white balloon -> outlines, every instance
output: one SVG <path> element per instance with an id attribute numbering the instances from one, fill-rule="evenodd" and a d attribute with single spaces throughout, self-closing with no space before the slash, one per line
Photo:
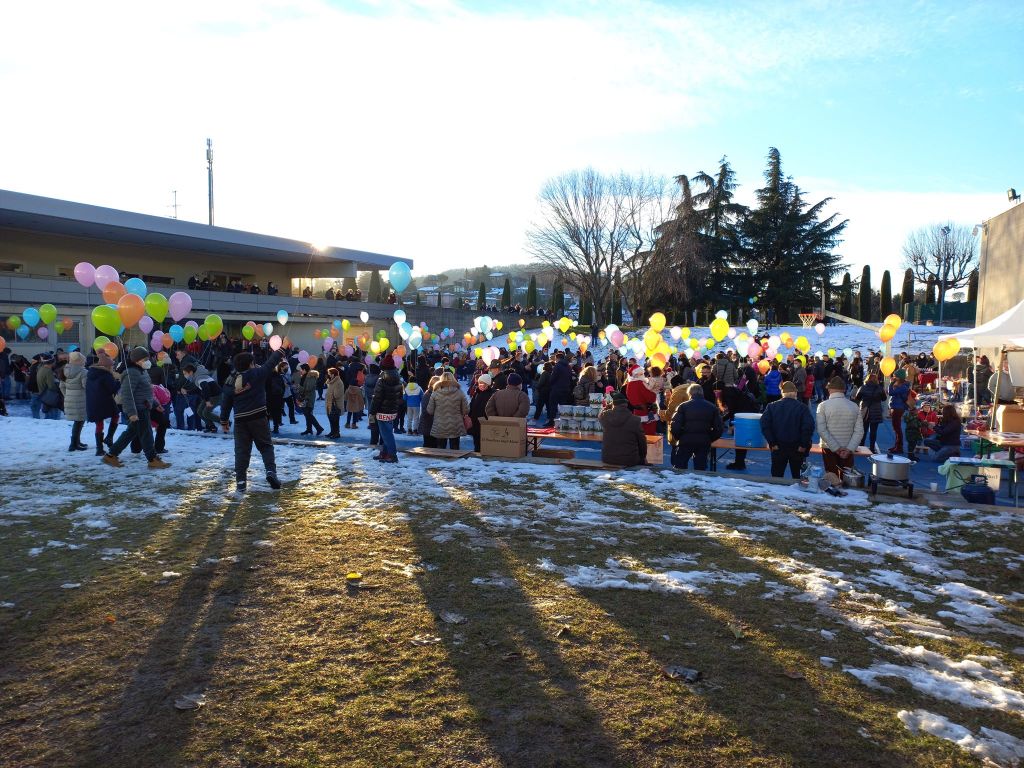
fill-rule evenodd
<path id="1" fill-rule="evenodd" d="M 716 319 L 721 319 L 728 320 L 728 315 L 727 311 L 723 310 L 718 310 L 715 315 Z"/>
<path id="2" fill-rule="evenodd" d="M 368 321 L 369 317 L 368 313 L 366 311 L 362 311 L 359 316 L 361 322 L 365 323 Z"/>
<path id="3" fill-rule="evenodd" d="M 747 321 L 746 326 L 750 334 L 752 335 L 756 334 L 759 326 L 758 320 L 752 318 Z"/>

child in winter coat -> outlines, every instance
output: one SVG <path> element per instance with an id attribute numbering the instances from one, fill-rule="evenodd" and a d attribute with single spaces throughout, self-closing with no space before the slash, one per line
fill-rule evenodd
<path id="1" fill-rule="evenodd" d="M 346 390 L 345 395 L 346 411 L 347 411 L 345 428 L 350 429 L 356 429 L 359 415 L 361 415 L 365 407 L 365 400 L 363 388 L 359 386 L 349 386 Z"/>
<path id="2" fill-rule="evenodd" d="M 419 433 L 420 410 L 422 401 L 423 390 L 415 380 L 412 380 L 406 385 L 403 397 L 405 402 L 406 408 L 407 427 L 409 434 L 418 435 Z"/>
<path id="3" fill-rule="evenodd" d="M 921 443 L 923 438 L 923 433 L 926 427 L 926 422 L 922 420 L 915 402 L 912 400 L 908 402 L 904 415 L 904 434 L 907 444 L 907 456 L 912 458 L 914 457 L 917 445 Z"/>

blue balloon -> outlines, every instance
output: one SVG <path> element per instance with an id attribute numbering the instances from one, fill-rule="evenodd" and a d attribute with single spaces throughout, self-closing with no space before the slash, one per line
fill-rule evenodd
<path id="1" fill-rule="evenodd" d="M 174 324 L 169 328 L 168 332 L 171 337 L 175 342 L 179 342 L 183 341 L 184 336 L 184 332 L 183 327 L 177 324 Z"/>
<path id="2" fill-rule="evenodd" d="M 29 332 L 29 327 L 23 324 L 16 329 L 16 334 L 20 339 L 24 340 L 28 336 Z"/>
<path id="3" fill-rule="evenodd" d="M 407 288 L 411 281 L 412 276 L 408 265 L 402 262 L 395 262 L 389 269 L 389 277 L 388 281 L 393 289 L 398 293 L 400 293 Z"/>
<path id="4" fill-rule="evenodd" d="M 40 319 L 39 311 L 36 308 L 30 307 L 23 310 L 22 317 L 25 324 L 30 327 L 34 327 L 39 323 Z"/>
<path id="5" fill-rule="evenodd" d="M 335 319 L 333 322 L 333 326 L 337 329 L 341 329 L 342 325 L 342 321 L 339 319 Z"/>
<path id="6" fill-rule="evenodd" d="M 142 298 L 146 297 L 148 293 L 148 289 L 144 281 L 136 276 L 127 280 L 124 284 L 127 293 L 136 295 Z"/>

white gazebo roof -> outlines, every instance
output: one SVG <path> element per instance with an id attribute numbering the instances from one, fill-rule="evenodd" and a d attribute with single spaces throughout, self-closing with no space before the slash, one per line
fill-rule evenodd
<path id="1" fill-rule="evenodd" d="M 1024 348 L 1024 300 L 1014 307 L 986 323 L 972 329 L 968 329 L 957 333 L 939 336 L 939 340 L 952 339 L 957 339 L 963 347 L 969 347 L 975 349 L 983 347 L 1015 346 Z"/>

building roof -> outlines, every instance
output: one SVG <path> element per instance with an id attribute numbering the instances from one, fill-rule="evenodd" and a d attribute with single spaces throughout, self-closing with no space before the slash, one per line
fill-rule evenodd
<path id="1" fill-rule="evenodd" d="M 0 227 L 119 242 L 201 252 L 258 261 L 281 263 L 306 263 L 315 249 L 309 243 L 290 239 L 176 219 L 132 212 L 15 192 L 0 189 Z M 359 270 L 385 270 L 397 261 L 413 266 L 413 260 L 383 254 L 330 246 L 315 251 L 314 262 L 355 262 Z"/>

